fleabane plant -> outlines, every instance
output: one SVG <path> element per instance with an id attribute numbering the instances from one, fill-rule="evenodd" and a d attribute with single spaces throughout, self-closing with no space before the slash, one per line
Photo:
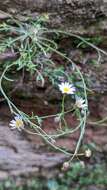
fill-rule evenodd
<path id="1" fill-rule="evenodd" d="M 16 22 L 15 27 L 7 24 L 1 25 L 0 30 L 6 32 L 7 34 L 11 34 L 13 30 L 18 35 L 12 38 L 14 39 L 8 38 L 7 43 L 1 43 L 6 46 L 4 49 L 8 47 L 13 50 L 18 44 L 18 49 L 20 53 L 20 57 L 14 62 L 12 64 L 8 63 L 4 69 L 0 77 L 0 89 L 1 93 L 4 97 L 7 102 L 11 112 L 13 118 L 9 124 L 11 129 L 17 129 L 20 133 L 23 129 L 27 133 L 37 135 L 41 137 L 44 141 L 54 149 L 63 153 L 70 157 L 69 161 L 72 161 L 73 158 L 79 156 L 79 148 L 85 132 L 86 123 L 87 119 L 88 106 L 87 91 L 86 83 L 83 74 L 77 65 L 68 57 L 60 51 L 58 49 L 58 44 L 52 38 L 48 38 L 51 34 L 55 36 L 59 36 L 63 35 L 75 38 L 95 49 L 98 54 L 98 63 L 101 53 L 107 55 L 107 53 L 88 42 L 81 37 L 72 33 L 68 33 L 63 31 L 57 30 L 50 30 L 41 25 L 41 20 L 38 21 L 27 23 L 28 24 Z M 33 115 L 32 117 L 18 109 L 16 105 L 12 101 L 5 92 L 2 84 L 5 79 L 11 82 L 6 76 L 8 71 L 11 71 L 12 67 L 16 68 L 16 71 L 24 69 L 37 76 L 36 80 L 40 80 L 43 86 L 45 81 L 44 76 L 47 76 L 51 80 L 53 87 L 57 86 L 57 90 L 62 94 L 61 96 L 62 100 L 60 112 L 52 115 L 41 116 Z M 58 138 L 63 137 L 76 132 L 78 130 L 80 130 L 80 135 L 77 142 L 75 149 L 73 154 L 66 148 L 62 148 L 56 145 L 55 141 L 56 142 Z M 69 63 L 74 73 L 74 76 L 71 76 L 66 70 L 60 70 L 61 75 L 56 74 L 55 62 L 51 59 L 51 55 L 54 53 L 60 56 L 64 61 Z M 41 124 L 43 120 L 51 117 L 59 123 L 61 128 L 57 130 L 57 132 L 53 134 L 49 134 L 43 129 Z M 77 117 L 78 125 L 73 129 L 69 128 L 67 124 L 66 118 L 66 114 L 73 114 Z M 73 105 L 69 109 L 65 108 L 66 99 L 67 95 L 69 100 L 69 105 Z M 77 88 L 76 83 L 78 78 L 82 85 L 82 88 Z M 58 79 L 62 77 L 64 82 L 62 82 Z M 34 61 L 36 56 L 37 63 L 36 65 Z M 44 56 L 41 60 L 40 55 Z M 51 72 L 51 78 L 50 75 L 50 70 Z"/>

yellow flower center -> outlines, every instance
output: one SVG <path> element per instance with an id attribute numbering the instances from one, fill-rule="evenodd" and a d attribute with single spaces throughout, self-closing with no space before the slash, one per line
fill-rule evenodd
<path id="1" fill-rule="evenodd" d="M 23 126 L 23 121 L 21 120 L 16 120 L 16 127 L 19 128 Z"/>
<path id="2" fill-rule="evenodd" d="M 63 93 L 68 93 L 70 89 L 68 87 L 64 87 L 63 91 L 65 92 Z"/>

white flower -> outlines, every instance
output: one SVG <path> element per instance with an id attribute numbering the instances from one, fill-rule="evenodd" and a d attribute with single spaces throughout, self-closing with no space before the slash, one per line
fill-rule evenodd
<path id="1" fill-rule="evenodd" d="M 76 90 L 74 86 L 73 85 L 68 83 L 69 82 L 64 82 L 66 83 L 60 83 L 62 84 L 58 85 L 60 90 L 63 94 L 74 94 Z"/>
<path id="2" fill-rule="evenodd" d="M 69 162 L 64 162 L 63 165 L 62 170 L 65 171 L 69 169 L 70 167 L 70 166 Z"/>
<path id="3" fill-rule="evenodd" d="M 82 108 L 82 109 L 87 107 L 86 103 L 85 105 L 85 100 L 80 97 L 77 97 L 76 100 L 76 104 L 75 102 L 76 107 L 81 108 Z"/>
<path id="4" fill-rule="evenodd" d="M 24 127 L 24 123 L 21 116 L 19 115 L 18 115 L 13 118 L 15 119 L 11 121 L 9 125 L 11 126 L 11 129 L 18 129 L 20 132 Z"/>
<path id="5" fill-rule="evenodd" d="M 87 158 L 91 157 L 92 153 L 90 149 L 88 149 L 85 151 L 85 155 Z"/>
<path id="6" fill-rule="evenodd" d="M 56 116 L 54 119 L 55 124 L 56 123 L 59 123 L 61 120 L 61 116 Z"/>

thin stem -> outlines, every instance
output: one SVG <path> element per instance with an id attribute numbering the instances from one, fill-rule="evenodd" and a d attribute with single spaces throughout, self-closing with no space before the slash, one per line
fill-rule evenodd
<path id="1" fill-rule="evenodd" d="M 43 34 L 48 33 L 58 33 L 65 34 L 65 35 L 77 38 L 85 43 L 94 49 L 96 49 L 96 50 L 98 53 L 99 55 L 99 52 L 104 53 L 102 54 L 107 55 L 107 52 L 106 52 L 103 50 L 99 48 L 93 44 L 89 42 L 82 37 L 73 33 L 65 32 L 60 30 L 56 30 L 52 29 L 54 30 L 49 30 L 43 31 Z"/>
<path id="2" fill-rule="evenodd" d="M 61 103 L 62 110 L 61 111 L 61 115 L 64 116 L 64 109 L 65 99 L 65 95 L 64 93 L 62 100 L 62 105 Z"/>
<path id="3" fill-rule="evenodd" d="M 40 43 L 44 46 L 49 48 L 54 52 L 55 52 L 62 57 L 63 57 L 71 63 L 72 63 L 72 64 L 76 69 L 81 78 L 83 84 L 84 92 L 85 102 L 88 107 L 87 95 L 86 90 L 86 85 L 82 74 L 79 69 L 72 60 L 67 57 L 63 54 L 50 46 L 47 44 L 40 41 L 39 43 Z M 85 110 L 83 121 L 83 125 L 81 125 L 81 130 L 79 139 L 76 146 L 74 154 L 71 159 L 72 160 L 75 156 L 76 155 L 81 144 L 81 142 L 83 138 L 84 132 L 85 132 L 86 120 L 87 110 Z"/>
<path id="4" fill-rule="evenodd" d="M 45 131 L 40 128 L 42 127 L 40 127 L 34 123 L 30 121 L 26 116 L 25 118 L 24 118 L 27 123 L 28 123 L 32 126 L 34 130 L 36 130 L 39 135 L 49 144 L 55 149 L 69 156 L 73 155 L 67 151 L 64 150 L 57 146 L 52 143 L 54 140 L 53 138 L 48 135 Z M 11 65 L 6 67 L 0 78 L 0 88 L 2 89 L 1 91 L 6 100 L 7 100 L 8 104 L 12 105 L 17 111 L 19 114 L 23 116 L 23 112 L 22 112 L 19 110 L 17 108 L 9 99 L 6 95 L 2 88 L 2 85 L 1 85 L 3 77 L 8 69 L 14 65 L 15 64 L 11 64 Z M 15 115 L 17 113 L 15 112 L 14 112 L 13 108 L 12 111 Z"/>

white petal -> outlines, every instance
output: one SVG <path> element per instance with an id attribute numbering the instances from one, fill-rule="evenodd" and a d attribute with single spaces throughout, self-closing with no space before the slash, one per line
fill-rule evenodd
<path id="1" fill-rule="evenodd" d="M 9 123 L 11 124 L 16 124 L 16 121 L 14 120 Z"/>
<path id="2" fill-rule="evenodd" d="M 59 89 L 62 90 L 64 88 L 60 85 L 59 84 Z"/>
<path id="3" fill-rule="evenodd" d="M 69 84 L 70 83 L 66 82 L 62 84 L 64 84 L 64 86 L 69 86 Z"/>
<path id="4" fill-rule="evenodd" d="M 16 128 L 16 126 L 14 126 L 10 128 L 12 129 L 12 130 Z"/>
<path id="5" fill-rule="evenodd" d="M 76 90 L 75 91 L 75 87 L 74 89 L 70 89 L 69 93 L 72 94 L 74 94 Z"/>
<path id="6" fill-rule="evenodd" d="M 64 81 L 62 84 L 61 82 L 61 86 L 65 86 L 65 85 Z"/>
<path id="7" fill-rule="evenodd" d="M 15 122 L 15 120 L 11 120 L 10 122 Z"/>
<path id="8" fill-rule="evenodd" d="M 82 105 L 83 108 L 88 106 L 85 104 Z"/>
<path id="9" fill-rule="evenodd" d="M 16 128 L 16 125 L 11 123 L 8 125 L 14 127 L 15 126 Z"/>
<path id="10" fill-rule="evenodd" d="M 81 101 L 82 105 L 85 101 L 86 100 L 82 100 L 81 98 Z"/>
<path id="11" fill-rule="evenodd" d="M 59 89 L 62 89 L 63 88 L 61 84 L 57 86 L 59 86 Z"/>

